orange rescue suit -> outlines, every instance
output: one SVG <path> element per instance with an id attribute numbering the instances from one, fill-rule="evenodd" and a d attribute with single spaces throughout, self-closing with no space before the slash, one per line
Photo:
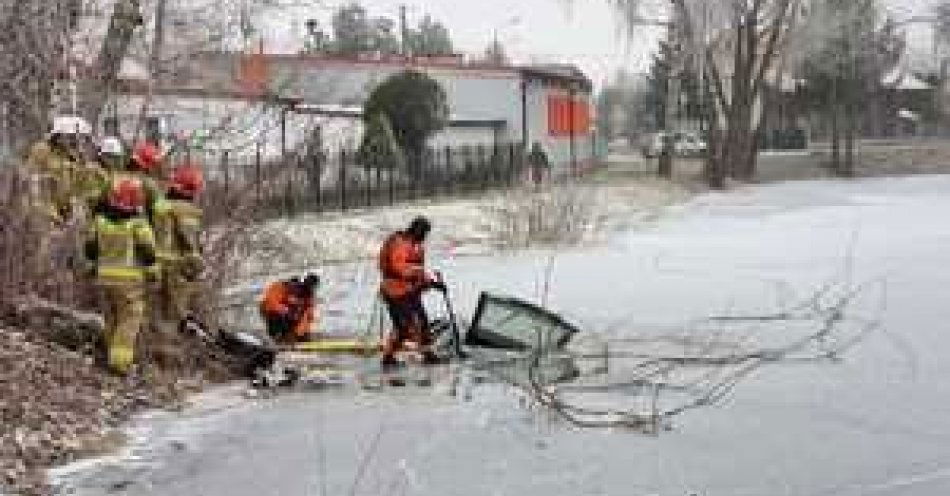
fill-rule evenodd
<path id="1" fill-rule="evenodd" d="M 261 313 L 266 318 L 280 318 L 284 317 L 292 319 L 290 335 L 285 336 L 285 340 L 298 341 L 306 339 L 316 319 L 316 311 L 313 297 L 308 298 L 299 296 L 295 294 L 289 282 L 285 281 L 279 281 L 270 284 L 266 288 L 260 306 Z"/>
<path id="2" fill-rule="evenodd" d="M 401 299 L 414 294 L 421 294 L 425 287 L 432 282 L 424 270 L 425 252 L 423 244 L 412 239 L 407 233 L 399 232 L 393 234 L 385 241 L 379 255 L 379 266 L 382 276 L 381 291 L 384 297 L 392 299 Z"/>

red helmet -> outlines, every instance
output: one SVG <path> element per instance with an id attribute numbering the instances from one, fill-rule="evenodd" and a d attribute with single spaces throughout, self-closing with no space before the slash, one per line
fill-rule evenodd
<path id="1" fill-rule="evenodd" d="M 159 165 L 161 158 L 161 150 L 155 145 L 151 143 L 143 143 L 136 146 L 132 156 L 132 163 L 136 165 L 139 170 L 146 172 L 150 172 L 156 169 Z"/>
<path id="2" fill-rule="evenodd" d="M 174 192 L 187 198 L 194 198 L 200 194 L 204 187 L 204 182 L 203 173 L 201 169 L 197 164 L 187 163 L 177 167 L 173 172 L 170 180 L 169 189 Z"/>
<path id="3" fill-rule="evenodd" d="M 123 213 L 130 214 L 138 213 L 144 207 L 145 201 L 145 195 L 144 190 L 140 182 L 134 179 L 123 179 L 114 183 L 108 197 L 108 203 L 109 207 Z"/>

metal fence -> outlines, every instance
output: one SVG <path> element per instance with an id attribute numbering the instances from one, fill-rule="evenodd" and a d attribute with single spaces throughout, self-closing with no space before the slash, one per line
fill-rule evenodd
<path id="1" fill-rule="evenodd" d="M 526 176 L 526 160 L 522 143 L 502 143 L 494 145 L 474 145 L 427 149 L 420 157 L 399 168 L 389 161 L 361 160 L 357 152 L 351 149 L 340 149 L 332 152 L 294 154 L 281 160 L 266 161 L 259 152 L 250 160 L 233 161 L 229 153 L 189 152 L 192 158 L 202 162 L 209 178 L 208 193 L 205 198 L 211 208 L 217 207 L 232 208 L 235 202 L 252 206 L 260 216 L 277 216 L 391 205 L 403 202 L 466 194 L 515 185 Z"/>

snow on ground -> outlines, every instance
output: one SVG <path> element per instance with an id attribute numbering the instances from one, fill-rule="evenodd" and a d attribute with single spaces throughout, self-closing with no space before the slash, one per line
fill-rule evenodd
<path id="1" fill-rule="evenodd" d="M 308 214 L 268 222 L 262 229 L 274 234 L 277 254 L 269 251 L 267 257 L 249 256 L 242 268 L 242 280 L 253 280 L 266 276 L 373 258 L 387 234 L 406 227 L 416 215 L 427 215 L 435 225 L 429 252 L 437 256 L 485 255 L 503 250 L 566 241 L 573 243 L 597 242 L 604 231 L 632 227 L 657 217 L 663 207 L 685 200 L 690 195 L 686 187 L 649 178 L 625 178 L 603 186 L 584 183 L 547 186 L 541 189 L 530 187 L 493 192 L 483 197 L 417 203 L 339 213 Z"/>

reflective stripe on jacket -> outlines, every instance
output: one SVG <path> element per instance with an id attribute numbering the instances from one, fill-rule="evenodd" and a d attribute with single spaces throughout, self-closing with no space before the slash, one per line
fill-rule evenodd
<path id="1" fill-rule="evenodd" d="M 83 166 L 69 157 L 53 149 L 49 142 L 43 141 L 33 145 L 27 160 L 32 183 L 31 192 L 36 206 L 42 211 L 49 214 L 52 218 L 57 219 L 70 210 L 72 199 L 81 195 L 74 193 L 77 175 Z"/>
<path id="2" fill-rule="evenodd" d="M 155 205 L 153 216 L 157 250 L 156 254 L 159 260 L 164 263 L 175 263 L 187 260 L 200 260 L 201 253 L 200 246 L 200 239 L 202 219 L 202 210 L 191 201 L 183 200 L 160 199 Z"/>
<path id="3" fill-rule="evenodd" d="M 154 234 L 147 221 L 141 217 L 113 219 L 105 215 L 97 215 L 91 233 L 94 251 L 91 255 L 96 263 L 96 276 L 100 283 L 107 284 L 140 283 L 145 279 L 146 271 L 153 269 L 155 246 Z"/>

